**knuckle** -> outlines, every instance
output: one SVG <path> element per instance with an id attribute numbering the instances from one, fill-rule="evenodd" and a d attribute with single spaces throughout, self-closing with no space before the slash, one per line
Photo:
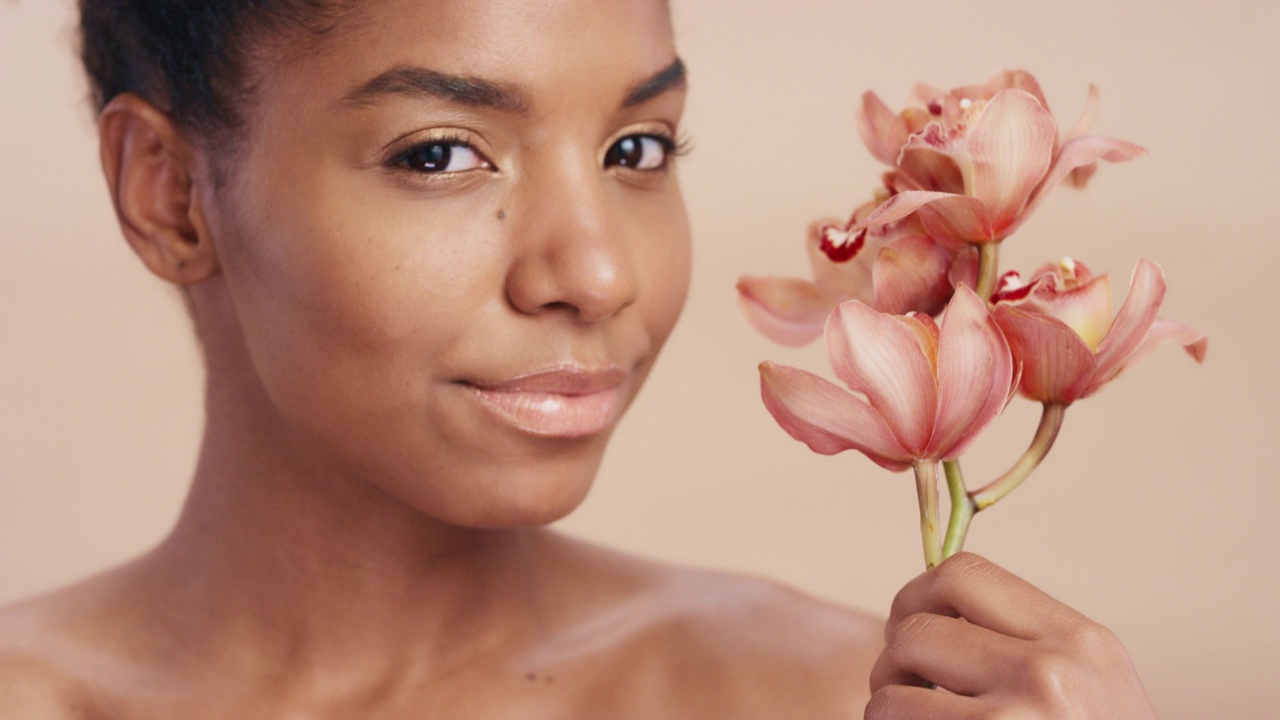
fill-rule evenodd
<path id="1" fill-rule="evenodd" d="M 893 629 L 888 636 L 884 653 L 892 657 L 899 657 L 909 648 L 917 644 L 926 636 L 936 629 L 936 623 L 942 618 L 928 613 L 914 613 L 902 619 Z"/>
<path id="2" fill-rule="evenodd" d="M 1039 701 L 1051 707 L 1064 706 L 1071 696 L 1077 673 L 1077 667 L 1070 655 L 1057 651 L 1045 650 L 1032 655 L 1023 665 L 1023 684 L 1027 691 Z"/>
<path id="3" fill-rule="evenodd" d="M 941 589 L 947 590 L 979 580 L 990 575 L 994 566 L 988 561 L 980 556 L 961 552 L 950 558 L 935 569 L 935 580 Z"/>
<path id="4" fill-rule="evenodd" d="M 1122 647 L 1122 643 L 1112 631 L 1103 625 L 1090 621 L 1075 623 L 1068 633 L 1067 640 L 1072 647 L 1090 653 L 1105 653 L 1110 654 Z"/>
<path id="5" fill-rule="evenodd" d="M 864 720 L 887 720 L 891 718 L 904 717 L 902 710 L 904 706 L 904 696 L 903 689 L 899 686 L 888 686 L 873 693 L 864 710 Z"/>

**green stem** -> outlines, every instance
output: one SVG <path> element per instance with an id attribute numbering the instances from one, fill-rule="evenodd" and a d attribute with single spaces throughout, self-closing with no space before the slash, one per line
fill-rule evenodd
<path id="1" fill-rule="evenodd" d="M 1047 403 L 1043 404 L 1043 410 L 1039 426 L 1030 446 L 1020 459 L 1004 474 L 992 482 L 969 495 L 977 512 L 989 507 L 1010 493 L 1027 478 L 1049 452 L 1061 428 L 1067 404 Z"/>
<path id="2" fill-rule="evenodd" d="M 999 242 L 986 242 L 977 245 L 979 252 L 979 263 L 976 293 L 984 302 L 989 302 L 999 277 Z"/>
<path id="3" fill-rule="evenodd" d="M 976 507 L 966 490 L 963 474 L 958 459 L 943 463 L 949 491 L 951 506 L 950 516 L 942 550 L 942 559 L 946 559 L 961 551 L 972 519 L 976 511 Z"/>
<path id="4" fill-rule="evenodd" d="M 935 462 L 924 460 L 914 463 L 921 522 L 921 534 L 927 570 L 936 567 L 941 561 L 941 549 L 939 533 L 939 501 Z"/>

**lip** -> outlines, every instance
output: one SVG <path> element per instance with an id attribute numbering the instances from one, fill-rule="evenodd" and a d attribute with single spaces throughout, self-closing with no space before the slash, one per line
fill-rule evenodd
<path id="1" fill-rule="evenodd" d="M 484 408 L 503 422 L 521 432 L 539 437 L 573 439 L 593 436 L 610 427 L 619 415 L 619 388 L 628 373 L 619 367 L 591 368 L 564 366 L 493 380 L 471 380 L 459 382 Z"/>

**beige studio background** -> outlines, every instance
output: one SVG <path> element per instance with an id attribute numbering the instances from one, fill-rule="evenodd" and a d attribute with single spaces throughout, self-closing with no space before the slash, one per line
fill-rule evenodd
<path id="1" fill-rule="evenodd" d="M 766 357 L 826 372 L 820 347 L 784 351 L 755 336 L 737 316 L 733 285 L 739 273 L 804 273 L 800 235 L 811 217 L 845 213 L 873 187 L 880 171 L 858 143 L 851 118 L 860 92 L 871 87 L 897 107 L 916 80 L 950 86 L 975 81 L 1001 66 L 1022 66 L 1037 74 L 1061 123 L 1073 122 L 1091 80 L 1101 85 L 1102 109 L 1096 131 L 1145 144 L 1151 154 L 1133 164 L 1105 167 L 1087 192 L 1060 191 L 1006 247 L 1007 263 L 1026 269 L 1067 252 L 1113 274 L 1119 295 L 1137 258 L 1148 255 L 1164 265 L 1171 288 L 1164 313 L 1211 334 L 1211 350 L 1204 367 L 1167 348 L 1099 395 L 1071 409 L 1057 452 L 1025 488 L 976 522 L 969 544 L 1110 626 L 1126 641 L 1164 718 L 1280 718 L 1274 682 L 1280 643 L 1272 524 L 1280 497 L 1273 460 L 1278 394 L 1274 368 L 1277 165 L 1277 3 L 1137 0 L 914 2 L 675 0 L 678 30 L 693 79 L 689 124 L 696 150 L 682 170 L 697 242 L 694 288 L 687 312 L 647 390 L 620 431 L 592 498 L 562 525 L 571 532 L 659 558 L 772 576 L 826 598 L 885 612 L 894 592 L 920 565 L 912 483 L 853 455 L 815 457 L 776 428 L 757 399 L 755 364 Z M 94 134 L 72 50 L 70 0 L 0 1 L 0 604 L 46 589 L 141 552 L 163 535 L 176 514 L 194 458 L 201 410 L 199 364 L 178 299 L 147 276 L 119 238 L 100 180 Z M 966 468 L 974 479 L 1003 470 L 1031 437 L 1036 409 L 1019 400 L 970 454 Z"/>

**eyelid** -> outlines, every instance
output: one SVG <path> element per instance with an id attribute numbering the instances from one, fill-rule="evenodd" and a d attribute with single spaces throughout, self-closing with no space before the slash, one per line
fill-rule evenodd
<path id="1" fill-rule="evenodd" d="M 497 166 L 491 158 L 491 153 L 482 147 L 484 141 L 476 133 L 459 128 L 442 127 L 408 133 L 388 143 L 380 164 L 388 168 L 408 170 L 403 165 L 412 153 L 426 146 L 443 144 L 464 146 L 476 154 L 482 163 L 481 167 L 473 168 L 468 170 L 437 173 L 435 175 L 446 176 L 479 170 L 498 171 Z M 421 176 L 426 173 L 413 173 Z"/>
<path id="2" fill-rule="evenodd" d="M 664 161 L 660 166 L 648 169 L 619 168 L 624 171 L 650 173 L 661 172 L 669 168 L 674 159 L 688 154 L 690 147 L 688 140 L 678 128 L 667 122 L 661 121 L 650 121 L 630 125 L 613 134 L 602 147 L 600 161 L 602 167 L 611 148 L 622 139 L 633 136 L 640 136 L 653 138 L 663 145 L 665 153 Z"/>

